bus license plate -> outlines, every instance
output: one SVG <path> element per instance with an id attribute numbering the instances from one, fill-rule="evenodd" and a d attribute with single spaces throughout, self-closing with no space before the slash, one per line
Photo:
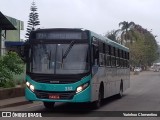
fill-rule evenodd
<path id="1" fill-rule="evenodd" d="M 49 94 L 49 99 L 59 99 L 60 98 L 59 95 L 55 94 Z"/>

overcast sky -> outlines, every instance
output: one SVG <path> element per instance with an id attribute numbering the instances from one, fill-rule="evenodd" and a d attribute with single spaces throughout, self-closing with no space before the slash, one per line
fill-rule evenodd
<path id="1" fill-rule="evenodd" d="M 91 30 L 99 34 L 104 34 L 114 29 L 118 29 L 119 28 L 118 23 L 124 21 L 128 21 L 128 22 L 132 21 L 140 25 L 144 28 L 151 30 L 151 28 L 154 35 L 158 35 L 157 40 L 160 44 L 160 9 L 159 4 L 160 6 L 160 0 L 35 0 L 38 10 L 40 22 L 40 28 L 60 28 L 58 27 L 64 28 L 68 27 L 71 28 L 83 28 Z M 30 7 L 33 0 L 1 0 L 0 5 L 0 11 L 4 14 L 15 18 L 24 21 L 25 27 L 24 31 L 22 33 L 22 38 L 24 38 L 24 34 L 25 35 L 28 18 L 30 11 Z"/>

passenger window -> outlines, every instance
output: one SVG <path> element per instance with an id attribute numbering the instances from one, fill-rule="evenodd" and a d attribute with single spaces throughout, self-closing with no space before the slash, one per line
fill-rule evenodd
<path id="1" fill-rule="evenodd" d="M 93 57 L 93 65 L 98 65 L 99 61 L 99 51 L 98 46 L 94 45 L 92 45 L 92 49 Z"/>

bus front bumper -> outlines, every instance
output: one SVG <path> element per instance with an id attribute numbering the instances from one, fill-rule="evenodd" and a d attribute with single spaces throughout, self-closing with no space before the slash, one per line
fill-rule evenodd
<path id="1" fill-rule="evenodd" d="M 37 97 L 35 93 L 31 91 L 27 86 L 25 89 L 25 96 L 27 100 L 32 101 L 40 101 L 44 102 L 42 101 L 47 102 L 90 102 L 91 100 L 91 91 L 90 84 L 86 89 L 78 93 L 75 93 L 72 99 L 42 99 Z"/>

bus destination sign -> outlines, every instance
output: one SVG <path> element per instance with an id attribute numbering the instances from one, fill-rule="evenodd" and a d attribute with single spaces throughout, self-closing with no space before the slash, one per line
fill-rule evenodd
<path id="1" fill-rule="evenodd" d="M 36 33 L 36 39 L 82 39 L 82 33 L 80 32 L 40 32 Z"/>

